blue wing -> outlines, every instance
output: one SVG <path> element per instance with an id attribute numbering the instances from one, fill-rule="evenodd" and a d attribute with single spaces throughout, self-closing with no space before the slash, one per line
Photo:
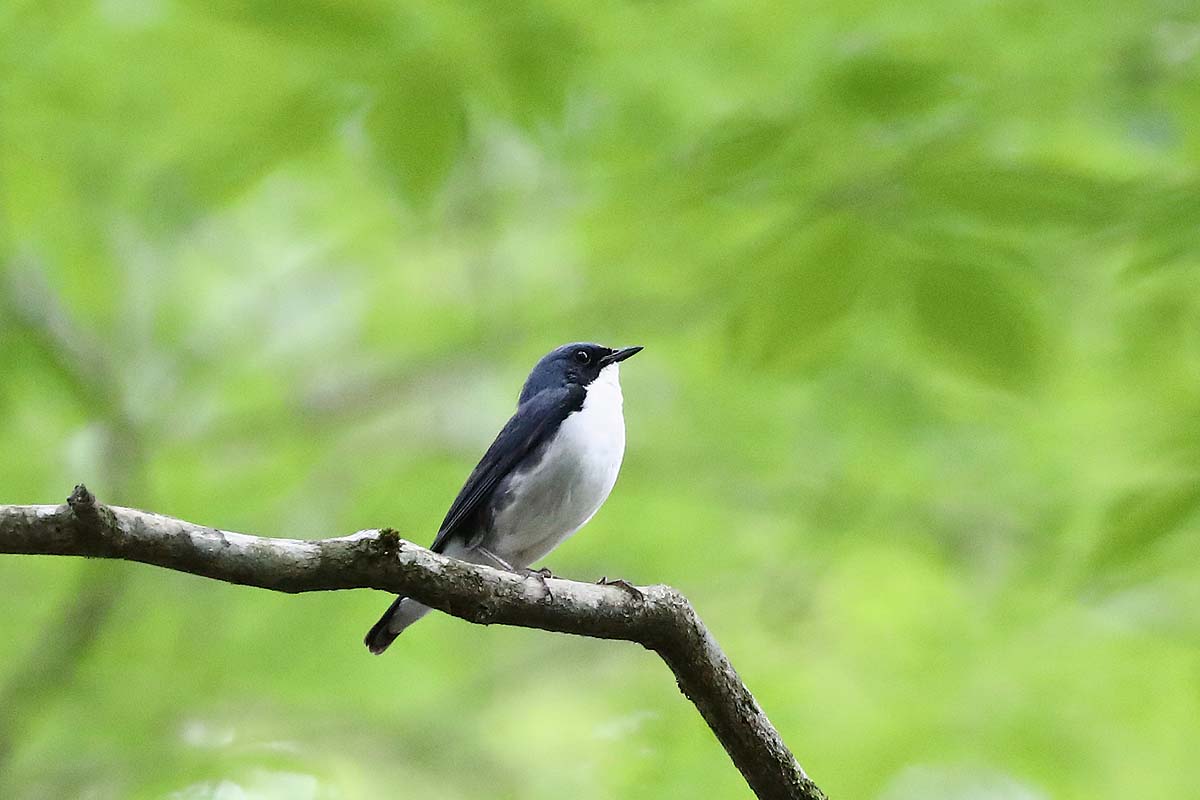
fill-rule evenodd
<path id="1" fill-rule="evenodd" d="M 569 414 L 582 406 L 585 389 L 576 385 L 547 388 L 523 402 L 506 424 L 470 475 L 446 515 L 431 549 L 439 553 L 454 536 L 461 534 L 469 541 L 476 535 L 479 524 L 478 513 L 485 505 L 499 484 L 525 456 L 540 446 Z"/>

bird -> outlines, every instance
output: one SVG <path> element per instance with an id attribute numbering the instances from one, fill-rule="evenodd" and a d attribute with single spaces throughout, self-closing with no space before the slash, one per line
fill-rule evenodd
<path id="1" fill-rule="evenodd" d="M 623 398 L 619 380 L 620 363 L 644 349 L 640 346 L 613 348 L 589 342 L 576 342 L 556 347 L 537 362 L 523 385 L 515 411 L 471 473 L 448 510 L 430 549 L 447 556 L 511 571 L 525 571 L 586 524 L 606 501 L 616 482 L 625 450 Z M 372 654 L 382 654 L 402 632 L 432 609 L 409 597 L 399 596 L 363 639 Z"/>

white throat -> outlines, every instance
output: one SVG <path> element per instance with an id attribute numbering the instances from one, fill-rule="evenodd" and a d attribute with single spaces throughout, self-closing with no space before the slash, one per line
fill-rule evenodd
<path id="1" fill-rule="evenodd" d="M 587 411 L 590 407 L 593 412 L 600 412 L 596 416 L 603 416 L 605 412 L 613 413 L 609 409 L 615 409 L 615 414 L 620 417 L 623 404 L 623 398 L 619 380 L 619 364 L 613 363 L 602 368 L 595 380 L 586 387 L 586 391 L 583 410 Z"/>

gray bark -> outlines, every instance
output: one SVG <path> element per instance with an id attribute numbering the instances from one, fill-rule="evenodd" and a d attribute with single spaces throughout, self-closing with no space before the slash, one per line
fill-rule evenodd
<path id="1" fill-rule="evenodd" d="M 291 593 L 366 588 L 406 595 L 449 614 L 478 624 L 505 624 L 598 638 L 634 641 L 657 653 L 671 669 L 683 694 L 692 701 L 757 796 L 774 800 L 822 800 L 825 796 L 806 775 L 684 595 L 668 586 L 626 587 L 520 575 L 447 558 L 399 538 L 391 529 L 361 531 L 349 536 L 310 541 L 259 537 L 223 531 L 152 513 L 100 504 L 81 484 L 64 505 L 0 506 L 0 553 L 97 557 L 136 561 L 232 583 Z"/>

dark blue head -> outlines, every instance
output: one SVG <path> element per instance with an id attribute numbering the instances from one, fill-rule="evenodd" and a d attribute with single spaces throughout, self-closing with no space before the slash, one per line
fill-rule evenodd
<path id="1" fill-rule="evenodd" d="M 519 401 L 521 403 L 546 388 L 568 385 L 586 386 L 596 379 L 604 368 L 629 358 L 644 348 L 638 346 L 616 349 L 593 343 L 584 342 L 562 345 L 544 356 L 533 368 L 522 390 Z"/>

